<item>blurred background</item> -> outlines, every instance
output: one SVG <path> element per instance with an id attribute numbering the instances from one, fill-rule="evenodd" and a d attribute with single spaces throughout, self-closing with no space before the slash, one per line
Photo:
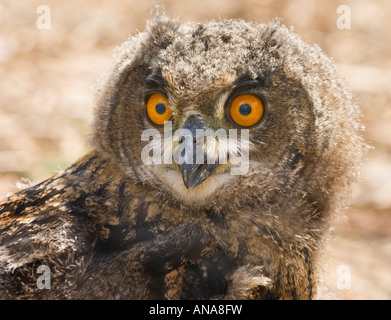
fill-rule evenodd
<path id="1" fill-rule="evenodd" d="M 94 101 L 93 88 L 98 77 L 108 69 L 116 46 L 143 29 L 156 0 L 68 1 L 0 0 L 0 196 L 15 192 L 20 183 L 43 180 L 64 169 L 86 151 Z M 354 299 L 391 299 L 391 2 L 387 0 L 370 1 L 366 0 L 325 1 L 295 0 L 193 0 L 189 1 L 165 0 L 166 11 L 184 21 L 202 21 L 207 19 L 240 18 L 265 23 L 278 16 L 286 26 L 290 26 L 308 42 L 318 44 L 336 63 L 340 73 L 349 82 L 357 100 L 362 108 L 366 142 L 374 147 L 367 155 L 363 169 L 363 177 L 353 206 L 337 224 L 328 243 L 323 264 L 324 283 L 320 298 Z M 338 29 L 337 21 L 346 11 L 336 13 L 339 5 L 347 5 L 350 10 L 350 29 Z M 50 29 L 39 29 L 49 24 L 41 17 L 45 12 L 38 9 L 44 3 L 50 10 Z"/>

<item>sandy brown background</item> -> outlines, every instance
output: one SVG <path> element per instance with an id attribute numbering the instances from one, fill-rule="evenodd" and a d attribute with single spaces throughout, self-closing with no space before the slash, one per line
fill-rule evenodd
<path id="1" fill-rule="evenodd" d="M 22 177 L 36 182 L 49 177 L 57 171 L 65 168 L 87 150 L 87 142 L 94 103 L 93 87 L 97 78 L 109 68 L 115 47 L 139 30 L 143 30 L 155 1 L 116 0 L 110 1 L 87 0 L 83 1 L 70 0 L 64 1 L 9 0 L 0 2 L 0 194 L 15 192 Z M 290 26 L 308 42 L 319 44 L 335 61 L 341 74 L 348 80 L 362 108 L 366 141 L 374 147 L 367 155 L 363 169 L 363 176 L 354 205 L 336 227 L 329 243 L 324 265 L 325 283 L 322 297 L 348 299 L 391 299 L 391 87 L 391 2 L 387 0 L 370 1 L 365 0 L 324 1 L 296 0 L 292 1 L 278 0 L 220 0 L 216 1 L 198 0 L 186 1 L 168 0 L 164 3 L 168 12 L 184 21 L 226 18 L 240 18 L 265 22 L 279 16 L 285 25 Z M 349 5 L 351 12 L 351 30 L 337 29 L 337 7 L 342 4 Z M 44 3 L 51 8 L 51 30 L 39 30 L 36 25 L 38 17 L 37 8 Z M 350 270 L 350 287 L 341 289 L 348 282 L 341 282 L 341 272 Z"/>

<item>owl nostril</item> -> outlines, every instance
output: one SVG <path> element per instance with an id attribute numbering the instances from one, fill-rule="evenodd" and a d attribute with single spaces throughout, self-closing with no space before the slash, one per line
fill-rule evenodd
<path id="1" fill-rule="evenodd" d="M 183 136 L 182 136 L 179 141 L 179 143 L 183 143 L 185 141 L 185 137 Z M 197 142 L 197 140 L 193 138 L 193 145 L 195 146 Z"/>
<path id="2" fill-rule="evenodd" d="M 186 129 L 190 131 L 194 139 L 197 137 L 197 130 L 200 132 L 199 130 L 205 130 L 206 128 L 206 126 L 200 114 L 194 114 L 190 116 L 186 119 L 186 120 L 182 126 L 182 129 Z"/>

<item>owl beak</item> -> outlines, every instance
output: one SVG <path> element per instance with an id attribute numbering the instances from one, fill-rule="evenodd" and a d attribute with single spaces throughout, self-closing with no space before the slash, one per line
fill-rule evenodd
<path id="1" fill-rule="evenodd" d="M 193 188 L 197 186 L 207 179 L 214 171 L 218 164 L 206 164 L 208 163 L 200 164 L 188 164 L 184 163 L 180 165 L 180 169 L 182 174 L 183 182 L 187 189 Z"/>
<path id="2" fill-rule="evenodd" d="M 179 165 L 183 180 L 184 184 L 187 189 L 193 188 L 199 185 L 209 177 L 214 171 L 218 164 L 209 164 L 204 161 L 201 164 L 196 162 L 196 149 L 194 146 L 192 149 L 192 154 L 188 154 L 188 158 L 193 160 L 192 163 L 184 163 Z M 192 136 L 194 145 L 195 147 L 197 135 L 197 129 L 202 129 L 203 131 L 206 127 L 201 117 L 196 115 L 191 115 L 185 122 L 181 128 L 189 130 Z M 203 157 L 206 159 L 206 156 Z"/>

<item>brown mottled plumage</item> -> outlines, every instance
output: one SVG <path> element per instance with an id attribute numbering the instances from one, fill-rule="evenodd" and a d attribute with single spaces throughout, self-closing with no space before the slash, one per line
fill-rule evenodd
<path id="1" fill-rule="evenodd" d="M 333 64 L 318 47 L 309 45 L 279 23 L 262 24 L 231 20 L 184 24 L 158 13 L 148 25 L 146 31 L 131 38 L 120 47 L 112 69 L 100 87 L 91 151 L 63 172 L 41 183 L 19 192 L 0 202 L 0 298 L 55 299 L 198 299 L 222 298 L 247 299 L 313 299 L 316 295 L 318 250 L 333 214 L 337 214 L 348 202 L 352 188 L 356 181 L 363 146 L 360 136 L 359 111 L 342 81 L 338 78 Z M 261 96 L 268 109 L 262 124 L 249 129 L 250 144 L 248 173 L 243 175 L 230 175 L 231 163 L 219 164 L 206 180 L 196 186 L 186 188 L 178 164 L 143 164 L 140 151 L 149 142 L 141 141 L 141 132 L 155 127 L 147 120 L 145 109 L 145 93 L 157 92 L 166 96 L 173 111 L 173 131 L 191 125 L 215 130 L 236 128 L 225 115 L 227 103 L 235 92 L 254 93 Z M 43 264 L 49 266 L 51 273 L 51 289 L 37 289 L 37 267 Z"/>

